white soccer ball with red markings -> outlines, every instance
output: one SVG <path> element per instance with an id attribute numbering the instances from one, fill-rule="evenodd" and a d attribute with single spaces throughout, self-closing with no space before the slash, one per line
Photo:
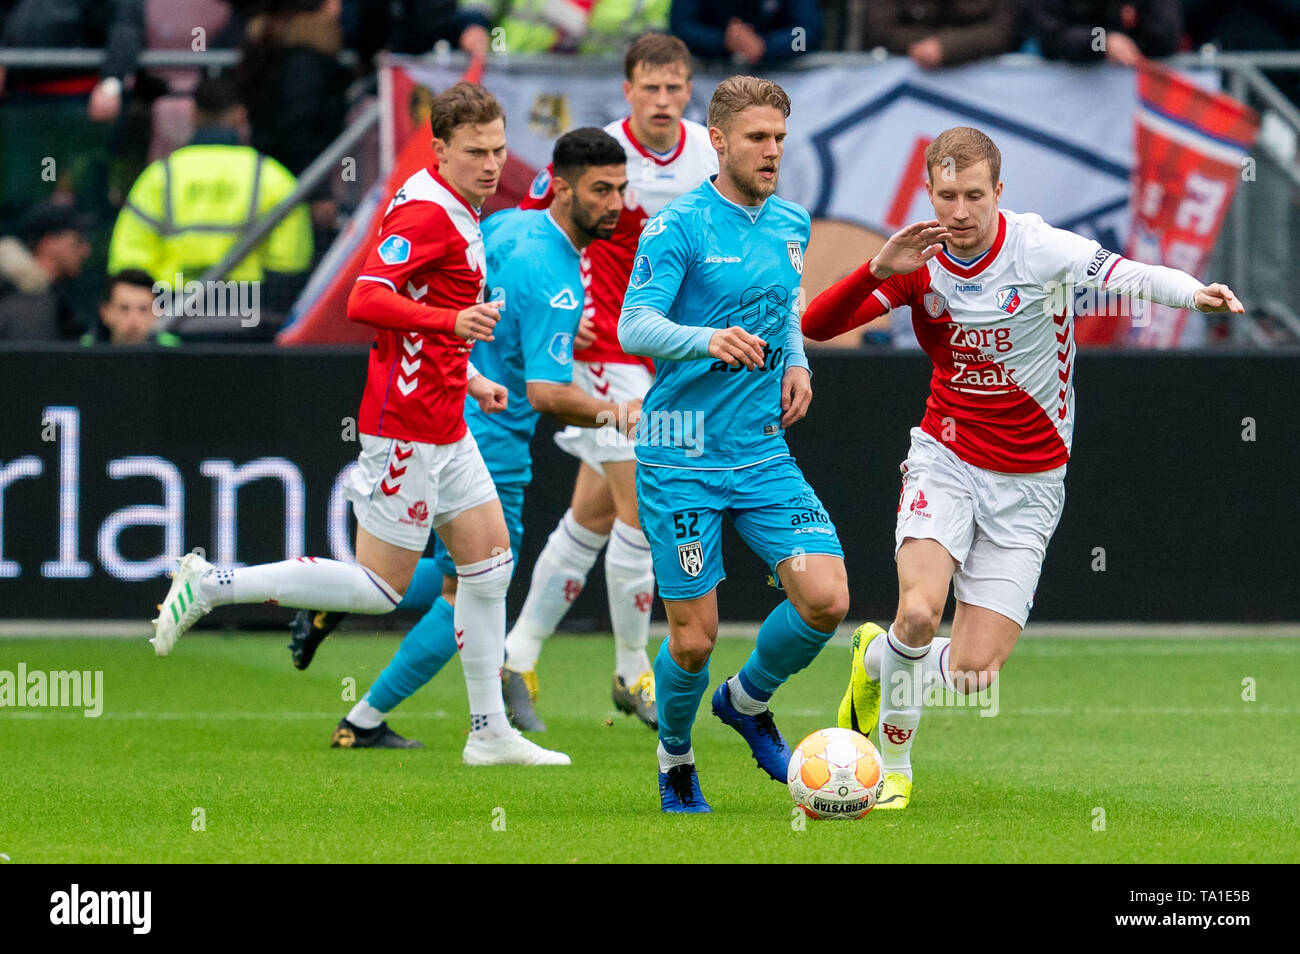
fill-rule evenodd
<path id="1" fill-rule="evenodd" d="M 788 787 L 795 801 L 809 817 L 817 819 L 855 819 L 863 817 L 874 807 L 883 785 L 883 769 L 877 750 L 866 737 L 849 729 L 827 728 L 811 734 L 794 748 L 787 775 Z"/>

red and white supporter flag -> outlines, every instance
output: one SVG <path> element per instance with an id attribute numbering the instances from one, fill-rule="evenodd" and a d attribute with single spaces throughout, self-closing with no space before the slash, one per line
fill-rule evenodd
<path id="1" fill-rule="evenodd" d="M 1136 163 L 1133 173 L 1132 226 L 1126 254 L 1131 260 L 1171 266 L 1201 279 L 1243 170 L 1243 159 L 1253 145 L 1258 131 L 1258 118 L 1253 110 L 1224 94 L 1203 90 L 1184 76 L 1158 64 L 1144 63 L 1138 70 L 1138 104 L 1136 118 Z M 1203 320 L 1198 314 L 1191 323 L 1188 311 L 1148 303 L 1128 333 L 1128 343 L 1144 347 L 1165 348 L 1200 345 L 1204 340 Z"/>

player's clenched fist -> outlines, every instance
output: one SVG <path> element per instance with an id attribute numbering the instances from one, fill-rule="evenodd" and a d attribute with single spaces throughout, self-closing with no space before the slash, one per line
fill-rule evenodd
<path id="1" fill-rule="evenodd" d="M 762 366 L 765 360 L 764 353 L 766 341 L 738 327 L 732 326 L 716 331 L 710 339 L 708 350 L 710 355 L 731 365 L 741 364 L 749 370 Z"/>
<path id="2" fill-rule="evenodd" d="M 454 327 L 454 332 L 457 336 L 470 340 L 493 341 L 493 329 L 499 318 L 499 303 L 476 303 L 458 313 Z"/>
<path id="3" fill-rule="evenodd" d="M 1229 312 L 1239 314 L 1244 314 L 1244 306 L 1228 286 L 1218 283 L 1213 283 L 1201 289 L 1195 293 L 1194 300 L 1197 309 L 1202 312 Z"/>
<path id="4" fill-rule="evenodd" d="M 507 388 L 489 379 L 484 374 L 478 374 L 468 382 L 467 389 L 469 396 L 477 401 L 482 411 L 486 414 L 497 413 L 506 409 L 508 405 L 508 392 Z"/>
<path id="5" fill-rule="evenodd" d="M 906 274 L 914 271 L 941 251 L 943 242 L 951 238 L 951 234 L 935 219 L 911 224 L 894 233 L 874 257 L 870 269 L 873 275 L 882 280 L 893 274 Z"/>

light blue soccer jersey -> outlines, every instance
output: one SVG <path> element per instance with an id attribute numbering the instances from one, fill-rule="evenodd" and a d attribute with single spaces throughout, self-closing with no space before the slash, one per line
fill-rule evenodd
<path id="1" fill-rule="evenodd" d="M 810 236 L 810 217 L 803 207 L 773 195 L 755 209 L 736 204 L 719 194 L 711 177 L 694 190 L 672 201 L 643 227 L 620 319 L 620 338 L 626 351 L 656 356 L 656 378 L 644 400 L 637 436 L 637 460 L 644 465 L 711 469 L 739 468 L 789 454 L 780 424 L 782 372 L 791 365 L 806 367 L 797 305 L 804 253 Z M 733 368 L 708 356 L 708 340 L 718 330 L 735 324 L 767 341 L 765 363 L 758 369 Z"/>
<path id="2" fill-rule="evenodd" d="M 582 312 L 584 295 L 579 252 L 548 211 L 509 209 L 491 215 L 481 223 L 486 255 L 487 301 L 505 301 L 493 333 L 495 341 L 476 341 L 469 357 L 479 372 L 509 389 L 508 409 L 493 415 L 483 414 L 474 398 L 466 398 L 466 420 L 496 484 L 526 484 L 531 478 L 530 444 L 539 415 L 528 402 L 526 385 L 530 380 L 566 384 L 572 381 L 573 340 Z"/>

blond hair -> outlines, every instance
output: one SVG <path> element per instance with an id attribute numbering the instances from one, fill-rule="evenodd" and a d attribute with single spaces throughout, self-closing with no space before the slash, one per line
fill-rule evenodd
<path id="1" fill-rule="evenodd" d="M 788 118 L 791 111 L 790 98 L 778 84 L 770 80 L 752 76 L 736 75 L 724 79 L 714 91 L 708 108 L 707 121 L 709 126 L 727 130 L 733 118 L 744 109 L 755 106 L 771 106 Z"/>
<path id="2" fill-rule="evenodd" d="M 1001 156 L 998 148 L 986 134 L 972 127 L 959 126 L 947 129 L 934 139 L 926 149 L 925 157 L 927 172 L 934 182 L 934 167 L 952 165 L 952 172 L 960 171 L 981 161 L 988 161 L 993 185 L 998 183 L 1000 175 Z"/>

